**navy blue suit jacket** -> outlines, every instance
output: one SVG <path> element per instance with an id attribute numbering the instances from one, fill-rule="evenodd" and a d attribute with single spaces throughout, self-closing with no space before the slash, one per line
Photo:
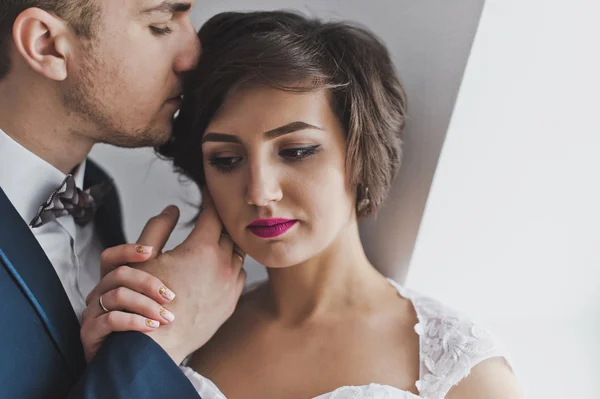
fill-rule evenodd
<path id="1" fill-rule="evenodd" d="M 95 358 L 87 368 L 79 336 L 80 326 L 56 272 L 27 225 L 21 218 L 0 187 L 0 398 L 111 398 L 199 398 L 192 385 L 162 348 L 146 335 L 134 332 L 118 333 L 110 335 Z M 99 210 L 95 220 L 97 231 L 105 246 L 113 246 L 125 242 L 121 227 L 121 217 L 118 196 L 114 191 L 103 207 Z M 84 187 L 108 179 L 105 173 L 92 162 L 87 162 Z"/>

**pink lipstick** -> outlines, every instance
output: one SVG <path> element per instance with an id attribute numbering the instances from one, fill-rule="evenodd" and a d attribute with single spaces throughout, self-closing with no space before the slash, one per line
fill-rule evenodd
<path id="1" fill-rule="evenodd" d="M 252 232 L 252 233 L 261 238 L 273 238 L 281 235 L 288 231 L 292 227 L 297 223 L 297 220 L 291 219 L 274 218 L 270 219 L 259 219 L 254 221 L 246 227 Z"/>

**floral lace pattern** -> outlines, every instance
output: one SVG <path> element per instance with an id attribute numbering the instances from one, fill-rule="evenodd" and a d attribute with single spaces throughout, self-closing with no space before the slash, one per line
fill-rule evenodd
<path id="1" fill-rule="evenodd" d="M 420 337 L 420 378 L 416 385 L 421 397 L 427 399 L 443 399 L 447 394 L 449 390 L 467 376 L 475 365 L 484 360 L 497 356 L 504 356 L 503 351 L 496 344 L 493 335 L 476 323 L 447 308 L 438 301 L 418 295 L 390 280 L 403 297 L 410 299 L 417 313 L 419 321 L 415 326 L 415 331 Z"/>
<path id="2" fill-rule="evenodd" d="M 347 386 L 339 388 L 332 392 L 319 396 L 313 399 L 418 399 L 419 397 L 409 392 L 403 391 L 390 386 L 377 384 L 371 384 L 364 386 Z"/>

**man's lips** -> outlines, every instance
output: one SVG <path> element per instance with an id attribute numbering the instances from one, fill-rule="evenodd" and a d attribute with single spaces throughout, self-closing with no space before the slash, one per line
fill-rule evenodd
<path id="1" fill-rule="evenodd" d="M 272 219 L 259 219 L 252 222 L 247 227 L 252 233 L 259 237 L 264 238 L 271 238 L 279 236 L 286 232 L 297 223 L 297 220 L 291 219 L 274 218 Z"/>
<path id="2" fill-rule="evenodd" d="M 177 95 L 170 98 L 168 98 L 167 102 L 181 102 L 183 100 L 183 96 L 181 95 Z"/>

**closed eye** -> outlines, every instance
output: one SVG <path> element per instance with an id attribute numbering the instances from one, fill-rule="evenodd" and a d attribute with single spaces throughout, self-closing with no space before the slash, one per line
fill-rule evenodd
<path id="1" fill-rule="evenodd" d="M 150 29 L 153 34 L 157 36 L 163 36 L 171 34 L 174 31 L 169 26 L 161 27 L 154 26 L 150 26 Z"/>

